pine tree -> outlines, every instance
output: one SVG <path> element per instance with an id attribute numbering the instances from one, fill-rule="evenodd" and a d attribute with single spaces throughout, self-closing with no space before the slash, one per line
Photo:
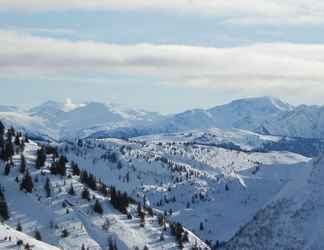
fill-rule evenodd
<path id="1" fill-rule="evenodd" d="M 3 194 L 4 193 L 1 193 L 0 200 L 0 216 L 1 216 L 3 220 L 5 220 L 9 219 L 10 215 L 9 217 L 9 212 L 8 208 L 7 203 Z"/>
<path id="2" fill-rule="evenodd" d="M 90 201 L 90 193 L 88 189 L 86 188 L 84 188 L 81 194 L 82 199 L 86 199 L 86 200 Z"/>
<path id="3" fill-rule="evenodd" d="M 33 187 L 34 187 L 32 178 L 29 173 L 28 170 L 26 171 L 21 183 L 20 188 L 21 190 L 25 190 L 27 192 L 31 193 L 33 191 Z"/>
<path id="4" fill-rule="evenodd" d="M 73 175 L 78 176 L 80 175 L 80 170 L 78 166 L 75 162 L 72 161 L 71 163 L 72 173 Z"/>
<path id="5" fill-rule="evenodd" d="M 65 157 L 64 156 L 60 156 L 57 167 L 57 171 L 59 175 L 64 176 L 66 175 L 66 163 L 67 161 Z"/>
<path id="6" fill-rule="evenodd" d="M 10 163 L 6 163 L 4 171 L 4 175 L 7 176 L 10 174 L 11 167 Z"/>
<path id="7" fill-rule="evenodd" d="M 46 158 L 46 152 L 44 148 L 42 146 L 42 148 L 37 150 L 36 161 L 35 166 L 38 170 L 39 169 L 44 166 L 45 166 Z"/>
<path id="8" fill-rule="evenodd" d="M 67 229 L 64 229 L 62 232 L 61 237 L 63 238 L 67 238 L 69 235 L 69 233 Z"/>
<path id="9" fill-rule="evenodd" d="M 21 158 L 19 172 L 23 174 L 25 173 L 26 169 L 26 160 L 24 155 L 22 154 L 21 153 Z"/>
<path id="10" fill-rule="evenodd" d="M 1 121 L 0 122 L 0 136 L 3 136 L 5 131 L 5 127 Z"/>
<path id="11" fill-rule="evenodd" d="M 200 231 L 203 231 L 204 229 L 204 225 L 202 221 L 200 224 Z"/>
<path id="12" fill-rule="evenodd" d="M 103 213 L 103 209 L 98 199 L 96 199 L 94 207 L 94 211 L 97 213 L 102 214 Z"/>
<path id="13" fill-rule="evenodd" d="M 14 140 L 14 144 L 17 146 L 20 146 L 20 138 L 18 133 L 17 133 Z"/>
<path id="14" fill-rule="evenodd" d="M 16 230 L 22 232 L 23 231 L 20 221 L 18 221 L 16 228 Z"/>
<path id="15" fill-rule="evenodd" d="M 36 229 L 34 235 L 35 235 L 35 239 L 39 241 L 43 240 L 42 239 L 41 235 L 39 231 L 39 230 Z"/>
<path id="16" fill-rule="evenodd" d="M 72 184 L 71 183 L 69 190 L 68 189 L 68 194 L 72 195 L 73 197 L 75 194 L 75 192 Z"/>
<path id="17" fill-rule="evenodd" d="M 46 192 L 47 198 L 51 197 L 51 187 L 49 178 L 47 178 L 45 183 L 44 188 Z"/>
<path id="18" fill-rule="evenodd" d="M 5 161 L 9 161 L 12 157 L 14 154 L 14 149 L 13 145 L 11 141 L 7 141 L 4 147 L 3 152 L 3 160 Z"/>

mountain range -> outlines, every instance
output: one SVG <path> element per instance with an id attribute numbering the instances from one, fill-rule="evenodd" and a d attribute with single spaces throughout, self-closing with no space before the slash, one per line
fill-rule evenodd
<path id="1" fill-rule="evenodd" d="M 90 136 L 98 138 L 112 137 L 123 138 L 128 138 L 152 134 L 181 132 L 191 130 L 215 128 L 228 129 L 234 128 L 248 130 L 262 134 L 306 138 L 324 138 L 324 106 L 310 106 L 306 105 L 294 106 L 272 97 L 257 97 L 235 100 L 227 104 L 207 109 L 194 109 L 175 114 L 163 115 L 156 112 L 126 108 L 117 105 L 94 102 L 89 102 L 77 105 L 69 101 L 64 103 L 49 101 L 28 110 L 21 110 L 12 106 L 0 106 L 0 118 L 7 125 L 12 125 L 25 131 L 34 136 L 57 140 L 77 137 L 84 138 Z"/>

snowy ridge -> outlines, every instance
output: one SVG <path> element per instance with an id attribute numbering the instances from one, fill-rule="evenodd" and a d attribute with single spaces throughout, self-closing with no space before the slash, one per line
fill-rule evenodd
<path id="1" fill-rule="evenodd" d="M 195 109 L 172 115 L 163 116 L 157 113 L 140 110 L 124 108 L 119 105 L 94 102 L 89 102 L 82 104 L 74 104 L 70 99 L 63 103 L 50 101 L 26 111 L 18 111 L 14 108 L 0 108 L 0 119 L 5 119 L 6 123 L 22 129 L 32 134 L 37 134 L 56 139 L 71 139 L 75 137 L 85 138 L 89 136 L 97 138 L 105 138 L 109 137 L 124 138 L 156 134 L 181 132 L 191 130 L 216 128 L 225 129 L 242 129 L 272 135 L 309 138 L 324 138 L 324 107 L 303 105 L 296 107 L 290 105 L 272 97 L 257 97 L 236 100 L 227 104 L 208 109 Z"/>

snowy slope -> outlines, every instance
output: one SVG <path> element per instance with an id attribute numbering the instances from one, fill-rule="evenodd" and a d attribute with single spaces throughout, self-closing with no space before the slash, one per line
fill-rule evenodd
<path id="1" fill-rule="evenodd" d="M 114 209 L 110 203 L 109 198 L 103 196 L 97 192 L 91 191 L 91 197 L 93 196 L 100 201 L 103 208 L 103 214 L 100 215 L 93 212 L 94 200 L 88 201 L 81 199 L 81 191 L 85 186 L 79 182 L 79 177 L 75 176 L 71 178 L 51 175 L 48 169 L 51 164 L 52 159 L 52 155 L 48 155 L 48 160 L 45 167 L 39 171 L 34 166 L 36 150 L 40 148 L 36 143 L 31 142 L 26 144 L 24 152 L 27 162 L 28 169 L 34 181 L 34 189 L 32 193 L 26 193 L 20 190 L 15 180 L 17 175 L 20 180 L 21 176 L 18 172 L 18 168 L 20 159 L 19 155 L 14 155 L 14 166 L 11 170 L 9 176 L 0 175 L 0 182 L 5 194 L 10 213 L 10 218 L 6 223 L 13 228 L 20 222 L 24 233 L 33 236 L 36 229 L 41 233 L 42 240 L 57 247 L 67 250 L 81 249 L 82 245 L 95 250 L 107 249 L 108 245 L 108 238 L 111 237 L 116 242 L 118 249 L 123 250 L 133 249 L 138 246 L 142 250 L 146 245 L 151 249 L 177 249 L 177 244 L 174 237 L 170 235 L 168 227 L 164 235 L 164 241 L 160 240 L 161 229 L 156 216 L 146 218 L 145 228 L 140 226 L 139 218 L 136 215 L 136 206 L 132 205 L 128 208 L 133 217 L 132 219 L 127 219 L 127 216 Z M 190 233 L 189 236 L 189 243 L 184 244 L 184 249 L 190 249 L 193 244 L 197 241 L 197 246 L 205 247 L 206 245 Z M 45 194 L 44 185 L 46 178 L 50 178 L 51 192 L 51 197 L 47 198 Z M 72 183 L 77 195 L 71 196 L 67 192 Z M 108 231 L 103 229 L 103 225 L 106 220 L 110 220 L 110 226 Z M 61 237 L 63 230 L 67 230 L 69 233 L 68 237 Z M 3 163 L 0 163 L 0 168 L 3 172 Z"/>
<path id="2" fill-rule="evenodd" d="M 21 246 L 17 246 L 17 241 L 23 241 L 24 246 L 25 245 L 27 244 L 35 250 L 59 250 L 59 248 L 52 246 L 40 241 L 35 240 L 35 239 L 25 234 L 15 230 L 7 225 L 5 224 L 0 224 L 0 249 L 7 250 L 11 249 L 12 250 L 18 250 L 22 249 Z"/>
<path id="3" fill-rule="evenodd" d="M 296 178 L 291 180 L 281 192 L 277 196 L 255 215 L 253 219 L 250 221 L 229 241 L 225 245 L 222 249 L 324 249 L 323 236 L 324 204 L 323 186 L 324 188 L 324 157 L 322 156 L 309 163 L 302 173 Z"/>
<path id="4" fill-rule="evenodd" d="M 113 139 L 98 140 L 84 142 L 83 147 L 77 144 L 71 145 L 67 148 L 67 154 L 69 158 L 78 163 L 80 167 L 87 170 L 103 180 L 130 194 L 136 199 L 141 200 L 145 194 L 151 205 L 160 210 L 174 210 L 170 219 L 180 222 L 204 240 L 208 240 L 214 244 L 218 241 L 229 240 L 241 226 L 253 218 L 256 212 L 281 192 L 284 187 L 304 170 L 304 163 L 310 159 L 299 155 L 287 152 L 251 153 L 231 150 L 215 146 L 191 144 L 181 139 L 178 133 L 173 141 L 171 137 L 159 137 L 135 138 L 133 142 Z M 117 156 L 117 162 L 109 160 L 114 152 Z M 199 229 L 202 222 L 205 229 Z"/>

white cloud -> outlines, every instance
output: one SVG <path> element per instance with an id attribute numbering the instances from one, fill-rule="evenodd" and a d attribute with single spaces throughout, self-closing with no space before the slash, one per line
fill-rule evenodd
<path id="1" fill-rule="evenodd" d="M 0 0 L 0 10 L 6 10 L 29 11 L 48 11 L 81 10 L 85 11 L 94 10 L 130 10 L 159 11 L 179 13 L 184 14 L 189 13 L 224 17 L 226 22 L 232 22 L 244 24 L 252 24 L 267 23 L 271 24 L 278 23 L 305 24 L 322 24 L 324 21 L 324 2 L 316 0 L 93 0 L 89 1 L 81 0 L 30 0 L 26 1 L 16 0 Z"/>
<path id="2" fill-rule="evenodd" d="M 18 78 L 46 76 L 55 78 L 59 77 L 63 78 L 78 77 L 90 73 L 98 77 L 106 78 L 114 74 L 119 74 L 127 76 L 149 76 L 161 84 L 177 84 L 193 87 L 216 88 L 229 91 L 242 91 L 248 93 L 264 94 L 290 92 L 300 95 L 312 92 L 320 95 L 324 89 L 324 45 L 289 44 L 285 43 L 269 44 L 257 44 L 248 46 L 228 48 L 213 48 L 176 45 L 158 45 L 148 44 L 126 45 L 99 43 L 91 41 L 84 41 L 74 42 L 63 40 L 37 37 L 32 35 L 6 31 L 0 31 L 0 76 L 8 78 Z"/>

